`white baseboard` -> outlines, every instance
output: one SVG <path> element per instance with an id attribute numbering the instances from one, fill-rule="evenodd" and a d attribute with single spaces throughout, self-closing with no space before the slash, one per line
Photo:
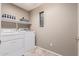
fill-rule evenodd
<path id="1" fill-rule="evenodd" d="M 50 53 L 54 54 L 58 56 L 64 56 L 60 54 L 54 52 L 41 47 L 37 46 L 34 47 L 37 47 L 46 51 Z"/>

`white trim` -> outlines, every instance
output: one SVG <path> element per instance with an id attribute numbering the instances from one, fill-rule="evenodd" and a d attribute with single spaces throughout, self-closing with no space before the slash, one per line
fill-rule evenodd
<path id="1" fill-rule="evenodd" d="M 50 53 L 54 54 L 58 56 L 64 56 L 60 54 L 54 52 L 41 47 L 37 46 L 34 47 L 37 47 L 46 51 Z"/>

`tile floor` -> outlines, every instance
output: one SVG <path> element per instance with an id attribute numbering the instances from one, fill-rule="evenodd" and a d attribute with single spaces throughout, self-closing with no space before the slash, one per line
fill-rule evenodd
<path id="1" fill-rule="evenodd" d="M 54 53 L 52 53 L 45 50 L 38 47 L 35 48 L 31 50 L 26 52 L 28 53 L 25 54 L 25 56 L 58 56 Z"/>

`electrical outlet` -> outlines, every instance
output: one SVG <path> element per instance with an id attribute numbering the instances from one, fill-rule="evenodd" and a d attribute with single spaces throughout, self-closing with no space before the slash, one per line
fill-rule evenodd
<path id="1" fill-rule="evenodd" d="M 50 44 L 51 48 L 53 44 L 51 42 Z"/>

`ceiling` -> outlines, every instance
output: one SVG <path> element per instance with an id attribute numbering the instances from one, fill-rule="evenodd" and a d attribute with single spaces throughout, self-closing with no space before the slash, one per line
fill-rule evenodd
<path id="1" fill-rule="evenodd" d="M 15 5 L 19 7 L 28 11 L 29 11 L 43 4 L 41 3 L 12 3 Z"/>

